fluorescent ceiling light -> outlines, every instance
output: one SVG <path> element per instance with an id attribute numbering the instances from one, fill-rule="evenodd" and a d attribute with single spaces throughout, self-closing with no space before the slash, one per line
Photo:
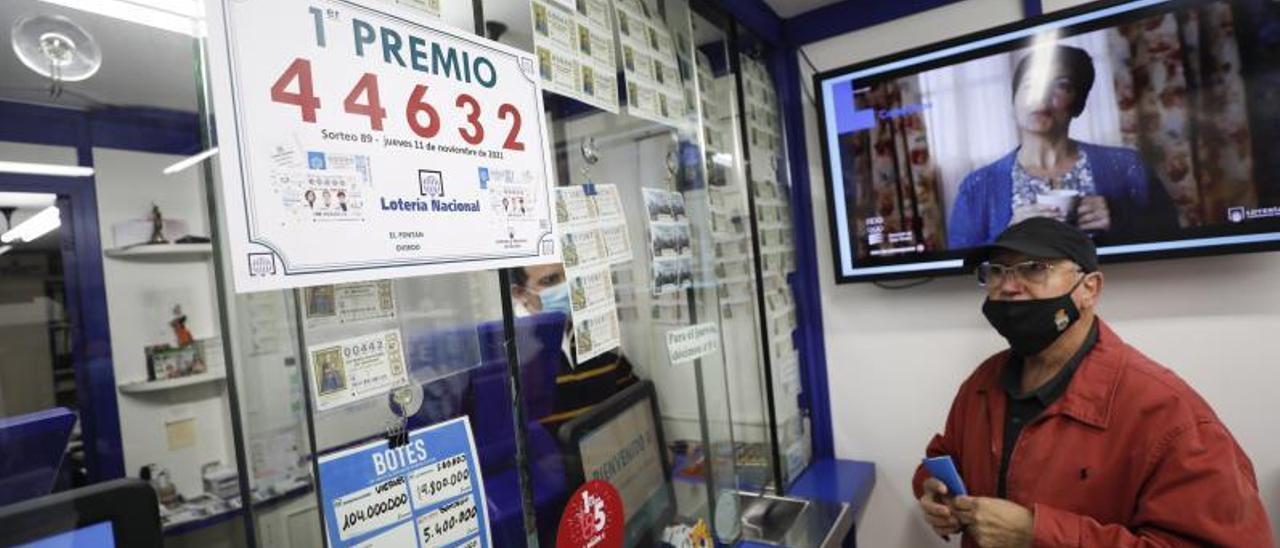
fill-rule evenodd
<path id="1" fill-rule="evenodd" d="M 159 29 L 191 36 L 204 36 L 204 17 L 194 0 L 43 0 L 46 2 L 101 15 L 148 26 Z"/>
<path id="2" fill-rule="evenodd" d="M 5 246 L 0 246 L 0 255 L 2 255 L 6 253 L 14 247 L 10 245 L 3 245 Z"/>
<path id="3" fill-rule="evenodd" d="M 44 208 L 56 203 L 57 194 L 47 193 L 7 192 L 0 192 L 0 207 L 31 208 Z"/>
<path id="4" fill-rule="evenodd" d="M 165 175 L 170 175 L 182 171 L 218 153 L 218 148 L 214 147 L 184 159 L 165 168 L 161 171 Z"/>
<path id="5" fill-rule="evenodd" d="M 0 242 L 8 244 L 18 240 L 25 242 L 32 242 L 51 231 L 59 227 L 61 223 L 59 209 L 55 206 L 50 206 L 15 227 L 0 235 Z"/>
<path id="6" fill-rule="evenodd" d="M 95 173 L 93 167 L 63 165 L 57 164 L 45 164 L 21 162 L 0 161 L 0 172 L 40 175 L 77 177 L 91 176 Z"/>

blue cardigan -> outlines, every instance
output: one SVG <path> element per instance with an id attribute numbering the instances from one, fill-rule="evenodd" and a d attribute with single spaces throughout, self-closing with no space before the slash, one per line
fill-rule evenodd
<path id="1" fill-rule="evenodd" d="M 1077 146 L 1087 155 L 1098 195 L 1105 196 L 1111 217 L 1111 229 L 1098 241 L 1127 241 L 1152 236 L 1178 227 L 1176 212 L 1161 183 L 1152 177 L 1138 152 L 1127 148 L 1113 147 L 1077 142 Z M 1017 152 L 1016 148 L 1002 158 L 969 174 L 963 181 L 949 219 L 948 230 L 949 249 L 954 250 L 969 248 L 989 243 L 1007 227 L 1012 217 L 1012 170 Z"/>

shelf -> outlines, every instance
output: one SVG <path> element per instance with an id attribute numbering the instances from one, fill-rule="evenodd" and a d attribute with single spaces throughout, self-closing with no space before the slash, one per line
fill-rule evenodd
<path id="1" fill-rule="evenodd" d="M 168 244 L 138 245 L 120 248 L 113 248 L 105 250 L 104 254 L 108 257 L 117 259 L 156 262 L 204 260 L 211 257 L 213 249 L 211 243 L 196 243 L 192 244 Z"/>
<path id="2" fill-rule="evenodd" d="M 180 378 L 151 381 L 138 381 L 120 384 L 118 388 L 122 393 L 131 394 L 163 391 L 225 380 L 225 371 L 219 370 Z"/>

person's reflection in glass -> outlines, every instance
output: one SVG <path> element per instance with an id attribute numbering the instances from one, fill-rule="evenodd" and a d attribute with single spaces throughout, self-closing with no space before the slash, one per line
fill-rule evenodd
<path id="1" fill-rule="evenodd" d="M 517 315 L 526 315 L 544 312 L 559 312 L 566 315 L 565 333 L 560 361 L 556 374 L 556 388 L 553 411 L 547 417 L 536 417 L 542 424 L 553 430 L 565 422 L 588 412 L 592 407 L 637 381 L 631 365 L 618 348 L 576 364 L 573 346 L 574 339 L 570 287 L 562 264 L 554 263 L 513 269 L 511 290 Z"/>

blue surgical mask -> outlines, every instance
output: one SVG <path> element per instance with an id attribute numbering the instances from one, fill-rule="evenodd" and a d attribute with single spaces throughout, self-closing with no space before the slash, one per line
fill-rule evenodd
<path id="1" fill-rule="evenodd" d="M 550 311 L 561 312 L 567 315 L 571 315 L 571 310 L 569 296 L 569 286 L 567 281 L 554 285 L 543 288 L 538 294 L 542 304 L 542 311 Z"/>

